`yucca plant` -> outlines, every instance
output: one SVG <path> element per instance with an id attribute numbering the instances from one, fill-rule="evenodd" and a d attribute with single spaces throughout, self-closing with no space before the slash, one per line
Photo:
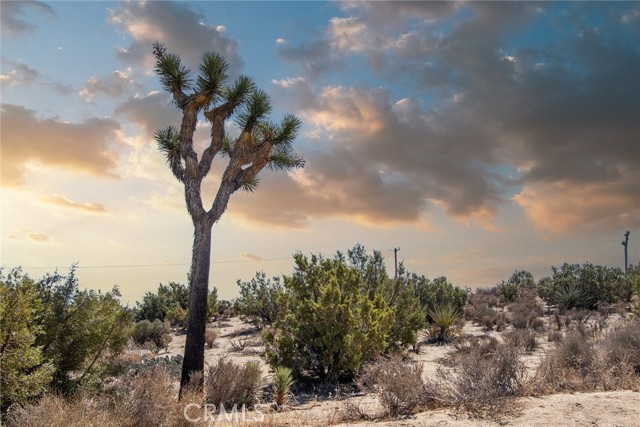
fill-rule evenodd
<path id="1" fill-rule="evenodd" d="M 557 290 L 553 297 L 553 302 L 561 309 L 569 310 L 572 308 L 588 308 L 593 304 L 593 299 L 584 291 L 572 285 L 566 285 Z"/>
<path id="2" fill-rule="evenodd" d="M 428 316 L 429 316 L 434 324 L 440 328 L 436 338 L 437 341 L 446 342 L 450 341 L 450 329 L 460 318 L 461 320 L 463 314 L 461 310 L 450 304 L 435 305 L 432 309 L 427 311 Z"/>
<path id="3" fill-rule="evenodd" d="M 283 405 L 286 404 L 289 398 L 290 389 L 293 383 L 292 374 L 292 370 L 286 367 L 277 367 L 275 371 L 273 389 L 274 387 L 274 398 L 276 406 L 279 408 Z"/>

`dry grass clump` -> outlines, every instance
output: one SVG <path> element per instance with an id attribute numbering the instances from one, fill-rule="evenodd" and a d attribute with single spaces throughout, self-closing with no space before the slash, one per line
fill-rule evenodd
<path id="1" fill-rule="evenodd" d="M 504 299 L 498 293 L 496 288 L 478 289 L 473 293 L 468 296 L 466 304 L 464 308 L 464 315 L 465 319 L 469 320 L 478 325 L 482 325 L 487 332 L 494 328 L 498 331 L 502 330 L 506 322 L 506 317 L 502 311 L 496 310 L 504 305 Z"/>
<path id="2" fill-rule="evenodd" d="M 539 348 L 539 343 L 535 331 L 528 329 L 514 329 L 505 333 L 503 337 L 506 343 L 515 348 L 523 350 L 530 353 L 534 351 Z"/>
<path id="3" fill-rule="evenodd" d="M 376 393 L 380 403 L 385 410 L 387 416 L 393 417 L 411 414 L 414 410 L 428 401 L 428 397 L 422 377 L 423 366 L 418 363 L 405 362 L 398 356 L 394 356 L 387 359 L 382 359 L 365 367 L 358 379 L 358 385 L 365 390 Z"/>
<path id="4" fill-rule="evenodd" d="M 589 337 L 585 331 L 571 330 L 557 345 L 553 352 L 544 358 L 536 372 L 532 385 L 532 393 L 547 394 L 561 392 L 572 392 L 579 391 L 586 392 L 604 390 L 629 389 L 640 390 L 640 330 L 637 322 L 633 322 L 616 329 L 607 336 L 598 341 Z"/>
<path id="5" fill-rule="evenodd" d="M 220 358 L 215 365 L 210 367 L 208 373 L 205 383 L 205 389 L 206 403 L 214 405 L 217 409 L 223 404 L 227 411 L 235 405 L 240 408 L 244 405 L 248 408 L 252 408 L 258 401 L 262 384 L 262 376 L 258 362 L 248 362 L 242 365 L 233 362 L 224 358 Z"/>
<path id="6" fill-rule="evenodd" d="M 620 327 L 613 329 L 609 335 L 605 339 L 607 344 L 605 347 L 605 359 L 608 365 L 624 364 L 628 364 L 633 367 L 636 373 L 640 376 L 640 319 L 636 319 Z"/>
<path id="7" fill-rule="evenodd" d="M 113 383 L 105 390 L 99 393 L 82 392 L 70 398 L 49 394 L 36 403 L 25 407 L 16 409 L 9 414 L 7 421 L 8 426 L 33 427 L 129 427 L 149 426 L 168 427 L 191 426 L 183 416 L 183 405 L 178 402 L 176 389 L 169 373 L 161 369 L 157 369 L 132 377 L 125 377 Z"/>
<path id="8" fill-rule="evenodd" d="M 452 370 L 439 369 L 436 380 L 428 383 L 427 388 L 433 392 L 436 400 L 445 405 L 454 407 L 467 412 L 471 415 L 483 418 L 499 418 L 514 412 L 516 408 L 515 397 L 523 395 L 525 388 L 525 367 L 519 357 L 519 352 L 512 346 L 488 340 L 458 356 Z"/>

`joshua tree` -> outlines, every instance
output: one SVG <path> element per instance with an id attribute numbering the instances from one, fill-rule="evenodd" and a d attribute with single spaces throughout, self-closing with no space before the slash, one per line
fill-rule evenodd
<path id="1" fill-rule="evenodd" d="M 286 115 L 278 125 L 266 120 L 271 108 L 269 96 L 263 91 L 257 89 L 251 78 L 242 75 L 231 85 L 227 85 L 227 64 L 224 58 L 214 53 L 205 53 L 201 59 L 199 76 L 193 81 L 190 77 L 190 70 L 183 66 L 179 56 L 167 52 L 164 44 L 157 42 L 152 46 L 156 61 L 155 69 L 165 90 L 172 94 L 174 105 L 182 111 L 182 121 L 179 128 L 169 127 L 156 131 L 155 138 L 173 174 L 184 186 L 186 206 L 194 226 L 194 235 L 190 276 L 190 293 L 186 343 L 181 380 L 180 395 L 188 384 L 201 390 L 204 366 L 205 331 L 207 311 L 207 297 L 210 267 L 211 229 L 224 213 L 231 195 L 239 189 L 254 191 L 258 183 L 257 175 L 266 166 L 280 171 L 304 166 L 304 160 L 292 152 L 292 144 L 301 125 L 300 119 L 292 115 Z M 200 185 L 211 169 L 213 159 L 218 155 L 228 158 L 228 163 L 222 175 L 218 190 L 210 209 L 204 209 Z M 211 128 L 210 141 L 200 156 L 194 149 L 193 137 L 199 115 L 207 120 Z M 239 135 L 232 139 L 225 133 L 225 122 L 233 118 L 240 129 Z"/>

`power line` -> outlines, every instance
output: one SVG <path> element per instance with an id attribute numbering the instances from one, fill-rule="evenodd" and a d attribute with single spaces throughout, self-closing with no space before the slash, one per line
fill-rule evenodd
<path id="1" fill-rule="evenodd" d="M 188 266 L 192 263 L 162 263 L 158 264 L 131 264 L 109 265 L 91 265 L 87 266 L 77 265 L 75 269 L 87 269 L 110 268 L 142 268 L 161 267 L 184 266 Z M 281 258 L 258 259 L 252 260 L 235 260 L 215 261 L 211 261 L 212 264 L 222 264 L 245 263 L 268 262 L 292 259 L 289 257 L 283 257 Z M 20 266 L 24 269 L 47 269 L 68 268 L 70 267 L 48 266 L 36 266 L 38 267 Z"/>

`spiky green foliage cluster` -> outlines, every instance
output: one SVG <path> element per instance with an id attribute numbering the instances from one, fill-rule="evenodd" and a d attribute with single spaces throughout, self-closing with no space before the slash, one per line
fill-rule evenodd
<path id="1" fill-rule="evenodd" d="M 273 381 L 274 400 L 277 407 L 281 407 L 282 405 L 286 404 L 289 398 L 290 390 L 293 383 L 292 370 L 286 367 L 277 367 L 274 372 Z"/>
<path id="2" fill-rule="evenodd" d="M 447 342 L 451 340 L 451 329 L 457 321 L 461 319 L 463 315 L 463 312 L 455 306 L 451 304 L 442 304 L 440 305 L 436 305 L 428 310 L 427 312 L 432 321 L 439 329 L 436 339 L 439 341 Z"/>
<path id="3" fill-rule="evenodd" d="M 200 180 L 208 173 L 213 157 L 218 153 L 230 157 L 230 162 L 224 175 L 235 190 L 254 191 L 259 183 L 257 175 L 265 166 L 277 170 L 287 170 L 305 166 L 301 156 L 293 152 L 292 144 L 301 126 L 301 121 L 293 115 L 286 115 L 280 123 L 273 123 L 267 118 L 272 111 L 271 99 L 267 93 L 257 88 L 251 77 L 240 75 L 232 85 L 228 84 L 228 63 L 220 54 L 208 52 L 202 55 L 198 75 L 194 81 L 191 76 L 191 71 L 183 65 L 179 56 L 168 52 L 163 44 L 156 42 L 154 46 L 155 70 L 164 89 L 173 95 L 173 101 L 194 124 L 178 129 L 170 126 L 156 131 L 155 139 L 161 152 L 165 155 L 172 172 L 179 181 L 184 182 L 188 162 L 194 158 L 192 137 L 195 124 L 194 115 L 202 114 L 212 125 L 212 142 L 197 162 L 197 172 L 191 172 Z M 225 135 L 224 123 L 232 117 L 241 132 L 234 139 Z"/>

